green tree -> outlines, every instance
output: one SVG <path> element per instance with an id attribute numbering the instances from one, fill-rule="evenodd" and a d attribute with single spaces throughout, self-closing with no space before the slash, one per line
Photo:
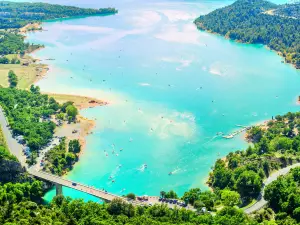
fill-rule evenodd
<path id="1" fill-rule="evenodd" d="M 69 145 L 69 152 L 72 152 L 76 154 L 80 153 L 81 149 L 81 144 L 80 146 L 79 140 L 75 139 L 74 140 L 70 140 Z"/>
<path id="2" fill-rule="evenodd" d="M 8 77 L 9 85 L 11 88 L 15 88 L 17 86 L 18 80 L 17 76 L 11 69 L 8 73 Z"/>
<path id="3" fill-rule="evenodd" d="M 226 189 L 222 191 L 221 192 L 221 197 L 222 201 L 225 206 L 232 206 L 239 205 L 241 203 L 240 194 L 234 191 L 226 190 Z"/>
<path id="4" fill-rule="evenodd" d="M 67 116 L 71 118 L 72 122 L 73 121 L 75 120 L 77 115 L 78 115 L 78 111 L 76 107 L 72 105 L 68 105 L 70 106 L 67 106 L 66 110 Z"/>
<path id="5" fill-rule="evenodd" d="M 176 192 L 172 190 L 171 190 L 165 194 L 165 197 L 168 198 L 173 199 L 177 199 L 178 197 Z"/>
<path id="6" fill-rule="evenodd" d="M 136 199 L 136 197 L 134 193 L 130 193 L 126 195 L 127 199 L 134 200 Z"/>
<path id="7" fill-rule="evenodd" d="M 199 200 L 200 198 L 201 191 L 200 188 L 193 188 L 189 190 L 190 191 L 185 192 L 182 198 L 184 201 L 184 202 L 188 203 L 192 205 L 194 205 L 195 201 Z"/>
<path id="8" fill-rule="evenodd" d="M 261 190 L 262 182 L 262 180 L 258 174 L 253 171 L 244 171 L 239 177 L 237 180 L 236 186 L 238 191 L 242 197 L 246 197 L 246 198 L 250 197 L 255 198 L 253 197 L 257 197 Z"/>

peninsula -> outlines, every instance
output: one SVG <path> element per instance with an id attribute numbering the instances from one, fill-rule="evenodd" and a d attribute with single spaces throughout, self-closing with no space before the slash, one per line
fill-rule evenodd
<path id="1" fill-rule="evenodd" d="M 0 3 L 0 65 L 1 105 L 5 112 L 14 136 L 17 137 L 19 142 L 24 144 L 24 157 L 29 165 L 36 165 L 36 169 L 43 169 L 52 173 L 62 175 L 69 171 L 75 162 L 77 162 L 80 154 L 85 145 L 85 137 L 95 125 L 94 121 L 86 119 L 78 114 L 78 109 L 82 109 L 108 104 L 98 99 L 82 96 L 77 96 L 62 94 L 49 93 L 41 95 L 39 87 L 32 86 L 48 72 L 48 66 L 44 64 L 40 64 L 38 59 L 34 59 L 27 54 L 45 47 L 45 46 L 26 43 L 24 35 L 27 31 L 42 30 L 40 23 L 45 20 L 66 18 L 75 16 L 108 15 L 117 13 L 116 9 L 112 8 L 94 9 L 65 6 L 43 3 L 20 3 L 4 1 Z M 31 106 L 29 107 L 34 111 L 28 111 L 23 107 L 30 102 L 19 102 L 21 96 L 30 99 L 29 95 L 40 100 L 36 103 L 42 111 L 38 112 L 40 110 Z M 9 106 L 8 102 L 4 103 L 9 95 L 14 99 L 19 107 L 13 112 L 14 108 Z M 51 106 L 47 109 L 44 100 L 48 101 Z M 21 119 L 25 114 L 28 120 Z M 33 119 L 40 116 L 39 120 Z"/>
<path id="2" fill-rule="evenodd" d="M 4 29 L 19 28 L 23 27 L 28 24 L 37 22 L 41 22 L 47 20 L 66 18 L 78 16 L 108 15 L 117 13 L 118 11 L 114 8 L 104 8 L 98 9 L 84 8 L 80 8 L 72 6 L 65 6 L 53 4 L 43 3 L 16 2 L 15 2 L 3 1 L 0 4 L 1 11 L 0 14 L 0 29 Z"/>
<path id="3" fill-rule="evenodd" d="M 206 15 L 200 17 L 195 20 L 195 24 L 199 29 L 219 34 L 236 41 L 246 43 L 263 44 L 276 51 L 285 58 L 285 61 L 294 65 L 298 69 L 300 69 L 300 12 L 300 3 L 279 5 L 262 0 L 239 0 L 230 5 L 216 10 Z"/>
<path id="4" fill-rule="evenodd" d="M 85 9 L 40 3 L 17 3 L 1 2 L 1 26 L 8 27 L 0 34 L 0 75 L 2 75 L 0 93 L 0 224 L 8 225 L 31 224 L 117 225 L 121 224 L 140 225 L 156 224 L 161 225 L 276 225 L 300 224 L 300 170 L 298 166 L 300 161 L 300 113 L 289 113 L 273 118 L 263 126 L 255 126 L 247 129 L 247 139 L 252 143 L 247 149 L 229 153 L 225 158 L 217 160 L 209 176 L 209 184 L 214 191 L 207 191 L 192 187 L 179 197 L 175 191 L 162 191 L 155 196 L 136 196 L 132 193 L 122 196 L 115 195 L 104 189 L 93 187 L 83 183 L 60 177 L 70 171 L 79 158 L 82 146 L 78 133 L 78 109 L 106 104 L 100 100 L 79 96 L 40 93 L 40 87 L 32 85 L 36 79 L 28 80 L 20 71 L 24 68 L 33 67 L 33 73 L 44 69 L 26 54 L 43 46 L 26 44 L 20 32 L 40 28 L 34 23 L 49 19 L 63 18 L 76 15 L 94 15 L 101 10 Z M 255 0 L 240 0 L 232 5 L 241 6 L 235 16 L 249 18 L 253 21 L 262 14 L 281 19 L 297 19 L 297 4 L 290 8 L 281 7 L 267 2 Z M 110 202 L 102 204 L 93 201 L 85 202 L 81 199 L 73 199 L 63 196 L 62 185 Z M 299 43 L 296 38 L 294 50 L 286 42 L 280 46 L 286 50 L 286 58 L 291 60 L 296 66 L 299 61 Z M 255 31 L 246 29 L 252 25 L 245 22 L 245 26 L 235 33 L 238 40 L 251 43 L 262 43 L 261 37 L 250 42 L 247 38 Z M 52 184 L 56 186 L 57 196 L 48 204 L 43 204 L 43 196 Z M 221 33 L 222 29 L 232 25 L 215 18 L 214 23 L 221 23 L 220 27 L 213 32 Z M 72 140 L 67 140 L 68 135 L 58 135 L 56 131 L 58 127 L 72 133 Z M 208 30 L 201 18 L 196 21 L 199 28 Z M 299 32 L 295 29 L 295 36 L 285 36 L 282 40 L 298 37 Z M 27 157 L 27 165 L 23 159 L 24 153 Z M 242 208 L 250 203 L 253 207 Z M 103 15 L 111 10 L 102 10 Z M 236 19 L 236 28 L 241 20 Z M 228 15 L 234 11 L 229 8 Z M 255 10 L 249 9 L 255 4 Z M 265 20 L 263 26 L 268 27 Z M 89 165 L 88 171 L 93 169 Z M 41 173 L 39 166 L 43 169 Z"/>

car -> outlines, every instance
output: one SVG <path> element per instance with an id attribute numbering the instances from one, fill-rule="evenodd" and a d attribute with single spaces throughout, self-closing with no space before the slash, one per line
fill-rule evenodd
<path id="1" fill-rule="evenodd" d="M 77 184 L 76 183 L 72 183 L 72 186 L 77 186 Z"/>

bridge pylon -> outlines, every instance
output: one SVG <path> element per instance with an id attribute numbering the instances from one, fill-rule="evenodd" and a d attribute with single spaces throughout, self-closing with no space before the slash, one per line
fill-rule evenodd
<path id="1" fill-rule="evenodd" d="M 62 185 L 60 184 L 55 184 L 56 188 L 56 196 L 61 195 L 63 194 L 62 187 Z"/>

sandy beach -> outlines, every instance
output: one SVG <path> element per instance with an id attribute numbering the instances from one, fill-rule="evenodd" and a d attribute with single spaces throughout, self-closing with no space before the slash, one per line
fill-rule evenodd
<path id="1" fill-rule="evenodd" d="M 23 84 L 18 88 L 24 89 L 28 89 L 33 84 L 35 84 L 46 76 L 49 70 L 49 66 L 46 64 L 39 64 L 40 60 L 32 57 L 29 55 L 44 48 L 43 47 L 39 47 L 28 52 L 22 59 L 22 64 L 17 66 L 20 68 L 3 68 L 6 70 L 2 72 L 6 78 L 9 69 L 14 69 L 19 78 L 19 81 Z M 92 130 L 95 126 L 95 121 L 88 119 L 78 114 L 76 123 L 69 124 L 66 122 L 61 126 L 56 128 L 55 135 L 60 136 L 64 136 L 70 140 L 75 139 L 79 139 L 82 149 L 80 155 L 84 152 L 85 147 L 86 143 L 86 136 L 91 133 Z M 79 95 L 63 94 L 43 92 L 53 98 L 61 104 L 65 102 L 69 101 L 73 102 L 76 107 L 80 110 L 90 108 L 106 105 L 109 104 L 102 100 L 90 97 L 83 96 Z M 41 23 L 32 23 L 34 24 L 29 24 L 20 29 L 20 33 L 24 35 L 29 31 L 41 30 Z M 4 78 L 4 82 L 3 86 L 8 86 L 8 82 Z M 28 71 L 30 68 L 30 74 Z"/>

